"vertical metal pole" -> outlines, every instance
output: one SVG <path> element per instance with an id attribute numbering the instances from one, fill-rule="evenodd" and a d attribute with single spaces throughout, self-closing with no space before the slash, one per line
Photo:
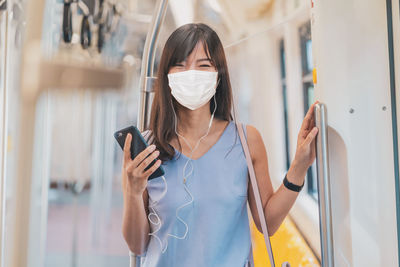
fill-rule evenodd
<path id="1" fill-rule="evenodd" d="M 161 25 L 164 19 L 168 3 L 168 0 L 158 0 L 155 12 L 153 15 L 152 21 L 149 30 L 147 34 L 146 39 L 142 60 L 142 64 L 139 85 L 140 93 L 140 97 L 138 111 L 137 126 L 140 131 L 142 131 L 148 126 L 150 117 L 151 102 L 152 100 L 150 94 L 154 92 L 153 87 L 155 79 L 157 78 L 153 77 L 154 67 L 154 62 L 156 49 L 157 45 L 157 41 Z"/>
<path id="2" fill-rule="evenodd" d="M 141 259 L 142 259 L 140 255 L 136 255 L 130 251 L 129 250 L 130 262 L 130 267 L 140 267 L 141 265 Z"/>
<path id="3" fill-rule="evenodd" d="M 387 25 L 388 39 L 389 68 L 390 72 L 390 94 L 392 118 L 393 151 L 394 163 L 395 188 L 396 202 L 397 233 L 398 263 L 400 267 L 400 200 L 399 175 L 400 177 L 399 168 L 399 137 L 397 121 L 398 121 L 397 109 L 396 90 L 398 90 L 399 84 L 396 84 L 396 62 L 395 56 L 396 46 L 396 25 L 399 25 L 399 16 L 396 17 L 396 14 L 399 14 L 399 1 L 386 0 Z"/>
<path id="4" fill-rule="evenodd" d="M 3 82 L 2 99 L 3 100 L 2 107 L 2 120 L 1 118 L 2 126 L 2 133 L 0 143 L 1 154 L 0 161 L 1 159 L 0 166 L 0 267 L 4 267 L 5 247 L 5 224 L 6 190 L 6 168 L 7 146 L 8 141 L 7 118 L 7 97 L 8 99 L 7 90 L 7 55 L 7 51 L 8 21 L 8 13 L 7 8 L 4 11 L 0 9 L 0 21 L 3 20 L 4 15 L 5 27 L 5 33 L 1 32 L 2 36 L 0 36 L 4 43 L 4 47 L 2 52 L 3 58 L 3 62 L 0 62 L 3 66 L 2 67 L 2 74 L 0 74 L 3 79 L 2 84 Z M 0 26 L 1 28 L 1 21 Z"/>
<path id="5" fill-rule="evenodd" d="M 19 109 L 18 129 L 19 133 L 16 144 L 17 148 L 17 160 L 18 164 L 16 182 L 16 188 L 15 223 L 13 235 L 13 245 L 11 263 L 11 267 L 26 267 L 28 263 L 29 230 L 30 222 L 30 210 L 32 185 L 33 161 L 36 105 L 40 89 L 34 85 L 40 70 L 28 69 L 29 62 L 40 56 L 40 43 L 42 35 L 42 29 L 43 11 L 45 4 L 44 0 L 26 1 L 26 22 L 26 30 L 24 37 L 22 55 L 20 83 L 21 94 L 18 105 Z"/>
<path id="6" fill-rule="evenodd" d="M 326 113 L 325 104 L 316 104 L 314 108 L 315 122 L 319 130 L 317 137 L 316 148 L 317 180 L 318 186 L 320 229 L 321 253 L 322 267 L 334 267 L 333 237 L 332 224 L 331 199 L 331 195 L 329 173 L 328 148 L 327 135 Z"/>
<path id="7" fill-rule="evenodd" d="M 154 77 L 154 63 L 158 37 L 161 26 L 164 19 L 168 3 L 168 0 L 158 0 L 147 35 L 142 60 L 141 73 L 139 82 L 140 96 L 138 111 L 137 126 L 140 131 L 142 131 L 149 125 L 152 97 L 154 83 L 156 78 Z M 130 267 L 140 267 L 141 263 L 140 257 L 130 252 Z"/>

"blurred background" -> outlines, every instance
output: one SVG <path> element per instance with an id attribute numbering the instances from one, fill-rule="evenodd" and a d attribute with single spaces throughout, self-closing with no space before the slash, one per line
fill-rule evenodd
<path id="1" fill-rule="evenodd" d="M 329 3 L 313 0 L 169 0 L 156 45 L 154 68 L 155 74 L 165 40 L 176 28 L 190 22 L 205 22 L 217 32 L 225 48 L 234 94 L 234 103 L 238 120 L 255 126 L 261 133 L 268 152 L 269 169 L 274 188 L 278 188 L 295 155 L 298 131 L 305 114 L 312 103 L 318 100 L 326 105 L 328 112 L 328 138 L 331 194 L 328 198 L 332 204 L 333 249 L 334 265 L 321 255 L 321 221 L 319 196 L 318 173 L 316 163 L 308 170 L 304 188 L 291 212 L 278 231 L 271 239 L 277 265 L 287 260 L 295 266 L 398 266 L 399 240 L 399 184 L 396 86 L 399 82 L 399 53 L 400 36 L 399 1 L 393 0 L 341 0 Z M 35 266 L 79 267 L 88 266 L 130 266 L 129 250 L 122 236 L 122 205 L 121 178 L 122 152 L 112 135 L 116 130 L 137 124 L 140 108 L 140 80 L 146 39 L 159 0 L 0 0 L 0 174 L 1 218 L 0 245 L 0 267 Z M 269 266 L 261 234 L 252 228 L 256 266 Z"/>

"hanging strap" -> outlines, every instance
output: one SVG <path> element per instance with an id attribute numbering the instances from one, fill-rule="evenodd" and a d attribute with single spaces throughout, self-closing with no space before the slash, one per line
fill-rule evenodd
<path id="1" fill-rule="evenodd" d="M 275 263 L 274 261 L 273 254 L 269 238 L 269 236 L 263 208 L 261 199 L 259 191 L 251 158 L 248 147 L 247 142 L 244 135 L 242 123 L 237 123 L 239 135 L 245 155 L 248 167 L 250 177 L 250 181 L 254 194 L 257 210 L 259 217 L 264 238 L 270 261 L 271 267 L 275 267 Z"/>

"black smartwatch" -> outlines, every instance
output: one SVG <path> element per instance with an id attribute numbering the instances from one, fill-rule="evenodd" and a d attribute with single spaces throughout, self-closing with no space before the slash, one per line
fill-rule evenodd
<path id="1" fill-rule="evenodd" d="M 283 182 L 284 186 L 290 190 L 297 192 L 300 192 L 304 185 L 304 181 L 303 184 L 300 186 L 296 185 L 292 183 L 287 180 L 287 174 L 286 174 L 283 180 Z"/>

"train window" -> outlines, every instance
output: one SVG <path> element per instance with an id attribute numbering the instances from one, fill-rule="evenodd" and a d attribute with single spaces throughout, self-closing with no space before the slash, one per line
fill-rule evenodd
<path id="1" fill-rule="evenodd" d="M 301 26 L 299 30 L 300 34 L 301 47 L 302 67 L 303 76 L 307 76 L 312 73 L 313 66 L 312 59 L 312 51 L 311 30 L 311 25 L 309 21 Z"/>
<path id="2" fill-rule="evenodd" d="M 299 29 L 300 38 L 302 71 L 303 96 L 304 110 L 305 114 L 314 101 L 314 87 L 312 77 L 313 64 L 312 55 L 311 25 L 309 21 L 302 25 Z M 316 199 L 318 198 L 317 190 L 316 171 L 316 163 L 314 162 L 312 166 L 308 170 L 306 179 L 307 183 L 307 187 L 308 193 Z"/>
<path id="3" fill-rule="evenodd" d="M 289 141 L 288 122 L 288 118 L 287 97 L 286 87 L 287 89 L 286 81 L 286 72 L 285 67 L 286 69 L 285 60 L 285 54 L 284 41 L 280 40 L 279 44 L 280 54 L 281 79 L 282 93 L 283 105 L 284 109 L 284 113 L 285 137 L 285 149 L 286 163 L 286 167 L 288 170 L 290 166 L 289 145 Z"/>

